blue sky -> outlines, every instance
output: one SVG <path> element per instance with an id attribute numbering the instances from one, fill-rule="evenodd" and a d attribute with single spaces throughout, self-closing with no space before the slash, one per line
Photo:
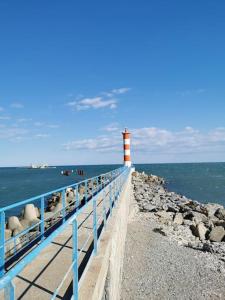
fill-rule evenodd
<path id="1" fill-rule="evenodd" d="M 1 1 L 0 3 L 0 166 L 26 165 L 32 163 L 45 162 L 51 164 L 84 164 L 117 163 L 122 161 L 121 131 L 126 125 L 133 133 L 132 155 L 135 163 L 217 161 L 225 161 L 225 2 L 204 0 L 174 1 L 150 0 L 134 1 L 32 1 Z"/>

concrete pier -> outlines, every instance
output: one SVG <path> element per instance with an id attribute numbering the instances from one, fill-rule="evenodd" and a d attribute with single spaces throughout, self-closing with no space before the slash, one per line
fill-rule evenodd
<path id="1" fill-rule="evenodd" d="M 93 201 L 90 201 L 82 212 L 77 217 L 78 226 L 79 274 L 79 299 L 101 299 L 105 292 L 106 280 L 111 299 L 119 299 L 119 289 L 122 273 L 122 264 L 123 260 L 127 223 L 127 218 L 129 210 L 129 202 L 131 190 L 131 173 L 126 179 L 121 193 L 114 206 L 111 217 L 106 219 L 105 211 L 110 212 L 110 186 L 106 186 L 103 192 L 96 196 L 98 227 L 98 235 L 102 230 L 98 243 L 98 251 L 96 256 L 91 255 L 93 248 Z M 23 270 L 13 281 L 15 288 L 15 299 L 35 299 L 50 299 L 62 281 L 71 266 L 73 253 L 72 234 L 72 225 L 68 225 L 64 231 L 60 234 L 34 259 Z M 72 273 L 70 271 L 57 295 L 56 299 L 70 299 L 73 294 Z M 3 290 L 0 295 L 3 299 Z"/>

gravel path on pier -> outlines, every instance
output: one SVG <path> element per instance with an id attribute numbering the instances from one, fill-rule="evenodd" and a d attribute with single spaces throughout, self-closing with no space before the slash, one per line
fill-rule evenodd
<path id="1" fill-rule="evenodd" d="M 122 281 L 121 300 L 127 300 L 158 299 L 162 300 L 177 299 L 181 300 L 194 299 L 198 300 L 213 299 L 225 299 L 225 274 L 219 268 L 217 271 L 217 266 L 209 253 L 198 251 L 180 246 L 175 242 L 170 240 L 161 234 L 157 230 L 160 226 L 154 218 L 153 213 L 148 213 L 136 212 L 130 219 L 127 236 L 125 253 L 123 277 Z"/>

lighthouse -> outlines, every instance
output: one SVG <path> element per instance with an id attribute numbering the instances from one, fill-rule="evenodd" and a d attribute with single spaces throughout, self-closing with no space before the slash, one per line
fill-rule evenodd
<path id="1" fill-rule="evenodd" d="M 128 167 L 131 167 L 132 163 L 131 162 L 130 145 L 130 138 L 131 134 L 126 127 L 123 133 L 122 131 L 123 139 L 124 156 L 124 165 Z"/>

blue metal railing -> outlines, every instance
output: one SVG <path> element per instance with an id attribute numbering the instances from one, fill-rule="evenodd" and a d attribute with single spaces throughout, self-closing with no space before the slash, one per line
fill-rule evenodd
<path id="1" fill-rule="evenodd" d="M 98 245 L 98 231 L 101 223 L 105 228 L 107 219 L 112 214 L 112 210 L 115 205 L 121 191 L 131 169 L 123 167 L 112 171 L 72 185 L 61 188 L 39 196 L 28 199 L 0 209 L 0 224 L 1 228 L 0 235 L 0 263 L 1 267 L 0 290 L 5 288 L 5 295 L 7 299 L 15 299 L 14 285 L 12 281 L 23 269 L 29 263 L 65 229 L 68 225 L 72 224 L 73 232 L 73 252 L 72 263 L 64 277 L 52 297 L 52 299 L 55 299 L 64 282 L 70 273 L 73 272 L 73 291 L 74 299 L 78 299 L 78 288 L 79 284 L 78 271 L 78 260 L 83 249 L 93 241 L 93 247 L 91 257 L 97 253 Z M 39 222 L 34 224 L 5 241 L 5 216 L 6 212 L 19 206 L 23 206 L 32 202 L 39 202 L 40 218 Z M 78 232 L 79 228 L 77 218 L 91 204 L 92 210 L 88 217 L 92 216 L 93 222 L 92 232 L 78 251 Z M 56 193 L 61 193 L 62 208 L 49 217 L 45 218 L 47 199 Z M 18 254 L 23 250 L 37 242 L 35 247 L 7 272 L 5 274 L 5 267 L 6 263 L 13 259 L 17 258 Z M 18 250 L 17 248 L 18 243 L 17 241 L 25 236 L 37 227 L 41 230 L 30 239 L 27 237 Z M 75 192 L 73 201 L 68 204 L 66 200 L 67 194 L 67 190 L 72 188 Z M 11 256 L 7 256 L 6 248 L 10 243 L 13 247 Z M 101 203 L 102 209 L 102 214 L 98 215 L 98 209 Z M 45 225 L 49 220 L 54 224 Z M 98 203 L 99 197 L 103 199 Z"/>

